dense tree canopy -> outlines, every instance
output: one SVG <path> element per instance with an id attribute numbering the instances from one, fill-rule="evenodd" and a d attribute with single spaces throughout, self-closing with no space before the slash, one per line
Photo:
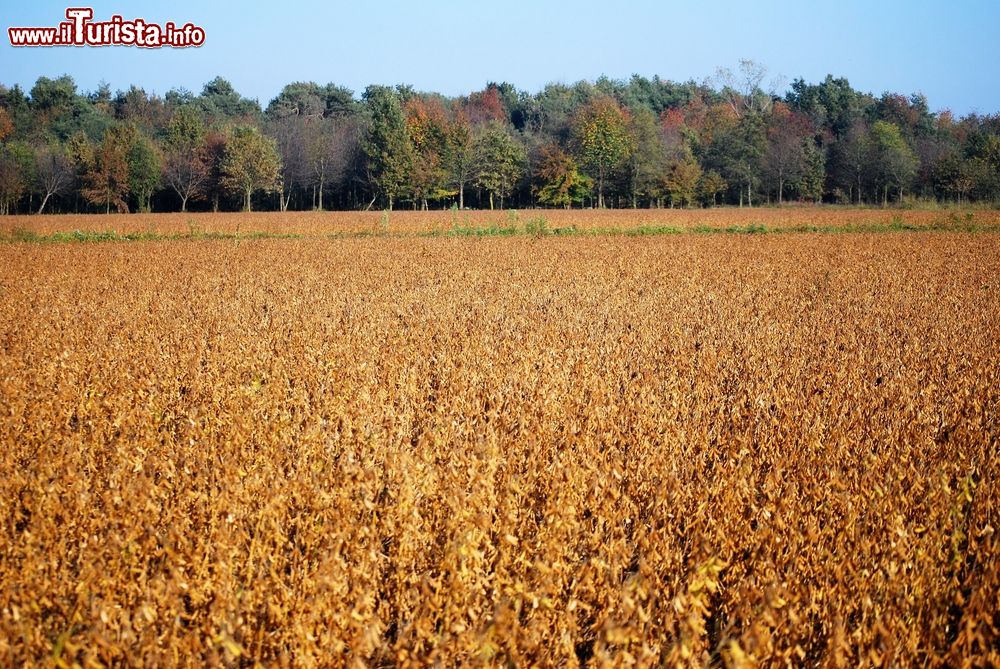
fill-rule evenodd
<path id="1" fill-rule="evenodd" d="M 408 132 L 399 93 L 386 86 L 368 86 L 364 94 L 365 108 L 368 131 L 363 143 L 364 153 L 366 157 L 367 179 L 376 197 L 383 196 L 390 211 L 396 197 L 404 192 L 408 184 L 412 183 L 411 176 L 413 147 Z"/>
<path id="2" fill-rule="evenodd" d="M 749 60 L 703 84 L 642 77 L 550 84 L 533 94 L 503 81 L 454 99 L 405 87 L 369 86 L 359 98 L 343 85 L 291 82 L 263 108 L 219 76 L 205 84 L 199 95 L 179 88 L 157 97 L 136 86 L 113 93 L 107 85 L 83 93 L 69 76 L 39 78 L 29 91 L 0 85 L 0 213 L 120 211 L 263 208 L 300 209 L 394 207 L 426 208 L 512 206 L 676 207 L 817 202 L 890 206 L 917 200 L 1000 203 L 1000 115 L 957 118 L 948 111 L 932 112 L 923 95 L 868 94 L 831 75 L 815 84 L 797 78 L 784 96 L 765 89 L 766 69 Z"/>
<path id="3" fill-rule="evenodd" d="M 274 141 L 263 135 L 258 128 L 248 125 L 239 125 L 234 127 L 228 140 L 222 163 L 222 175 L 221 184 L 232 192 L 237 192 L 243 195 L 244 211 L 251 211 L 252 194 L 257 191 L 271 192 L 276 190 L 280 177 L 280 163 Z"/>

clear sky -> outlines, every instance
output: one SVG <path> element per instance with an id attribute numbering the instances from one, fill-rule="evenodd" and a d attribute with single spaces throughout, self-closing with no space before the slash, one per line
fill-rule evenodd
<path id="1" fill-rule="evenodd" d="M 159 95 L 176 86 L 199 92 L 205 82 L 221 74 L 243 94 L 267 104 L 287 82 L 312 80 L 346 85 L 359 94 L 368 83 L 411 84 L 417 89 L 455 95 L 481 89 L 487 81 L 507 81 L 532 93 L 552 81 L 570 83 L 603 75 L 624 79 L 635 73 L 680 81 L 706 79 L 720 66 L 736 67 L 740 58 L 756 59 L 784 81 L 781 90 L 797 76 L 816 83 L 828 73 L 847 77 L 855 88 L 868 92 L 925 93 L 932 110 L 948 108 L 959 114 L 1000 112 L 1000 3 L 996 0 L 842 0 L 640 1 L 548 0 L 498 2 L 414 0 L 395 2 L 309 0 L 251 1 L 240 3 L 182 0 L 168 2 L 74 1 L 70 6 L 93 6 L 96 20 L 108 20 L 113 13 L 154 22 L 194 23 L 206 29 L 207 41 L 201 48 L 145 50 L 129 47 L 12 49 L 5 33 L 8 26 L 53 26 L 63 19 L 67 4 L 41 0 L 5 0 L 0 9 L 0 83 L 30 87 L 38 76 L 71 75 L 82 90 L 94 90 L 103 79 L 117 90 L 134 83 Z"/>

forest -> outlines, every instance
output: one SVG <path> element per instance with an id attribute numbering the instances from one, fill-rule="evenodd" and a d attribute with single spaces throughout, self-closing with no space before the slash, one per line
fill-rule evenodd
<path id="1" fill-rule="evenodd" d="M 158 97 L 137 86 L 113 93 L 106 83 L 93 92 L 80 91 L 70 76 L 38 78 L 30 90 L 0 85 L 0 214 L 170 211 L 501 208 L 554 207 L 638 208 L 778 205 L 789 202 L 889 206 L 947 203 L 1000 203 L 1000 116 L 931 111 L 924 95 L 885 93 L 878 97 L 854 89 L 846 79 L 828 75 L 820 84 L 795 79 L 784 94 L 765 89 L 766 67 L 743 60 L 735 70 L 723 69 L 701 84 L 634 75 L 627 81 L 603 78 L 571 84 L 551 83 L 533 94 L 506 83 L 489 83 L 481 90 L 459 97 L 416 91 L 412 86 L 369 85 L 360 96 L 336 83 L 291 82 L 266 106 L 244 97 L 220 76 L 205 84 L 200 94 L 175 88 Z"/>

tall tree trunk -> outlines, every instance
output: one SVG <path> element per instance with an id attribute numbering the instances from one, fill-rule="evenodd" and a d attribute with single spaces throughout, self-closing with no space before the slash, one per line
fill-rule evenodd
<path id="1" fill-rule="evenodd" d="M 51 194 L 50 192 L 47 192 L 42 201 L 37 213 L 42 214 L 48 200 Z"/>
<path id="2" fill-rule="evenodd" d="M 246 189 L 245 193 L 245 197 L 244 212 L 251 212 L 251 189 Z"/>
<path id="3" fill-rule="evenodd" d="M 490 210 L 493 211 L 494 209 L 494 196 L 492 191 L 489 191 L 489 198 Z"/>
<path id="4" fill-rule="evenodd" d="M 778 204 L 780 206 L 783 202 L 783 179 L 779 179 Z"/>
<path id="5" fill-rule="evenodd" d="M 604 182 L 604 168 L 602 164 L 599 168 L 599 183 L 598 204 L 598 208 L 603 210 L 604 206 L 603 190 Z"/>
<path id="6" fill-rule="evenodd" d="M 460 210 L 464 209 L 464 181 L 459 181 L 459 208 Z"/>
<path id="7" fill-rule="evenodd" d="M 318 186 L 318 210 L 323 212 L 324 208 L 323 195 L 324 189 L 325 175 L 321 174 Z"/>
<path id="8" fill-rule="evenodd" d="M 186 204 L 188 200 L 188 196 L 182 196 L 182 206 L 181 211 L 182 213 L 186 212 Z"/>

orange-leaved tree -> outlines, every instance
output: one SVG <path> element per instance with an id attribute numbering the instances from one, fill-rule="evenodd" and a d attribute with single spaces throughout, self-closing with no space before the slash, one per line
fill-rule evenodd
<path id="1" fill-rule="evenodd" d="M 130 192 L 129 169 L 128 157 L 137 136 L 136 128 L 131 125 L 117 125 L 106 130 L 102 143 L 94 150 L 93 159 L 86 172 L 81 193 L 90 204 L 104 207 L 106 213 L 110 213 L 112 205 L 118 213 L 127 213 L 129 209 L 126 199 Z"/>

